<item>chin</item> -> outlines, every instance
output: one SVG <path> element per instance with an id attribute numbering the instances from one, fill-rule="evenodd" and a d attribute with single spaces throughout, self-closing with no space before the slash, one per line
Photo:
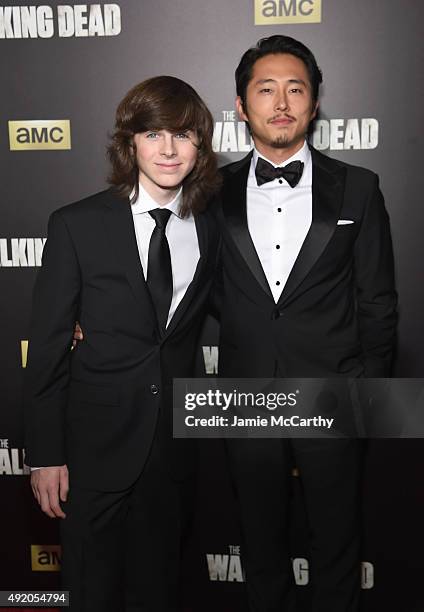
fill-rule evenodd
<path id="1" fill-rule="evenodd" d="M 285 148 L 289 147 L 295 143 L 291 140 L 285 136 L 280 136 L 270 141 L 270 146 L 274 148 Z"/>
<path id="2" fill-rule="evenodd" d="M 160 181 L 157 183 L 160 188 L 170 190 L 179 188 L 182 182 L 182 180 L 180 181 Z"/>

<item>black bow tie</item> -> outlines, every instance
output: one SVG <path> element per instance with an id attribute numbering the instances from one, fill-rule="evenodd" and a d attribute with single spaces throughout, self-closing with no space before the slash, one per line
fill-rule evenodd
<path id="1" fill-rule="evenodd" d="M 256 165 L 255 172 L 257 183 L 258 186 L 278 178 L 284 178 L 292 188 L 296 186 L 300 180 L 303 172 L 304 163 L 301 161 L 294 161 L 283 167 L 275 167 L 264 159 L 259 157 Z"/>

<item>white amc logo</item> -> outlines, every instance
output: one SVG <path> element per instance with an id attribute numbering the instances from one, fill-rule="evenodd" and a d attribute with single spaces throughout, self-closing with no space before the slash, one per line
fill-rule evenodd
<path id="1" fill-rule="evenodd" d="M 296 23 L 317 23 L 321 22 L 321 0 L 255 0 L 255 25 L 293 24 Z"/>
<path id="2" fill-rule="evenodd" d="M 67 150 L 71 149 L 70 120 L 30 120 L 28 121 L 8 121 L 10 151 L 33 150 Z"/>

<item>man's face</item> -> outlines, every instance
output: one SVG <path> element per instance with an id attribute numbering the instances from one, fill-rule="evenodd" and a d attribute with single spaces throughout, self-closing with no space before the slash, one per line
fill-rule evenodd
<path id="1" fill-rule="evenodd" d="M 302 60 L 292 54 L 269 54 L 256 61 L 253 67 L 251 80 L 248 84 L 246 94 L 246 103 L 244 107 L 239 96 L 236 101 L 237 109 L 241 118 L 248 122 L 256 148 L 266 157 L 277 162 L 283 161 L 295 153 L 302 147 L 310 121 L 315 117 L 318 104 L 313 102 L 311 86 L 306 66 Z"/>
<path id="2" fill-rule="evenodd" d="M 164 204 L 171 200 L 175 192 L 180 186 L 186 177 L 192 170 L 196 162 L 198 151 L 197 147 L 198 141 L 194 131 L 189 131 L 178 133 L 172 133 L 167 130 L 141 132 L 134 135 L 134 143 L 136 147 L 136 154 L 139 171 L 139 181 L 149 194 L 159 204 Z"/>

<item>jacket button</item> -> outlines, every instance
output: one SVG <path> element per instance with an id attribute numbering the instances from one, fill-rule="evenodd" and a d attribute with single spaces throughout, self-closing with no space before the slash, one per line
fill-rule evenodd
<path id="1" fill-rule="evenodd" d="M 153 383 L 150 387 L 150 390 L 152 394 L 156 395 L 159 391 L 158 387 L 154 384 Z"/>
<path id="2" fill-rule="evenodd" d="M 283 310 L 281 309 L 275 308 L 272 313 L 271 315 L 271 319 L 274 320 L 278 319 L 279 318 L 283 315 Z"/>

